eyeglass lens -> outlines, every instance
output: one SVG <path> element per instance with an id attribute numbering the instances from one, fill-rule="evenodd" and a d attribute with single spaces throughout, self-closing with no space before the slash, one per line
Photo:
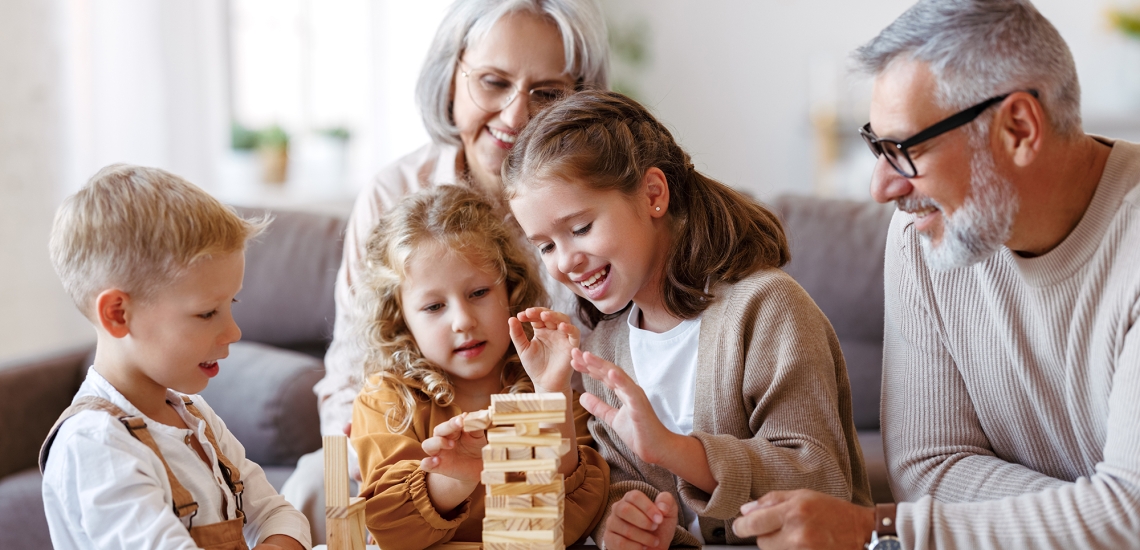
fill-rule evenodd
<path id="1" fill-rule="evenodd" d="M 469 93 L 478 107 L 489 112 L 495 112 L 503 110 L 515 100 L 520 90 L 518 86 L 491 71 L 471 70 L 467 75 Z M 532 115 L 566 95 L 570 91 L 566 88 L 551 86 L 545 86 L 529 90 L 528 110 Z"/>
<path id="2" fill-rule="evenodd" d="M 893 168 L 905 177 L 914 177 L 916 172 L 905 151 L 894 142 L 887 140 L 882 140 L 873 135 L 869 127 L 864 127 L 860 132 L 861 137 L 876 157 L 885 156 L 887 161 Z"/>

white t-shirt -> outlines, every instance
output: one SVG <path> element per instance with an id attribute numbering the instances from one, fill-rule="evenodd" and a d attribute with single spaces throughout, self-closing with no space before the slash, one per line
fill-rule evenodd
<path id="1" fill-rule="evenodd" d="M 643 388 L 656 414 L 666 428 L 675 433 L 688 436 L 692 431 L 695 406 L 695 386 L 700 328 L 700 319 L 684 320 L 674 328 L 662 333 L 656 333 L 639 328 L 640 311 L 635 303 L 628 317 L 630 345 L 630 351 L 638 384 Z M 683 515 L 682 524 L 687 525 L 690 532 L 703 544 L 703 539 L 696 514 L 682 503 L 678 503 Z"/>

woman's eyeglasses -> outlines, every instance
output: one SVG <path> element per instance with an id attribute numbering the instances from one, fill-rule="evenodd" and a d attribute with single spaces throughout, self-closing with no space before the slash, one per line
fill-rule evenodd
<path id="1" fill-rule="evenodd" d="M 495 71 L 487 68 L 479 68 L 463 70 L 463 62 L 460 61 L 460 72 L 467 81 L 467 89 L 476 106 L 487 112 L 498 112 L 508 107 L 518 96 L 522 88 Z M 571 85 L 543 85 L 528 89 L 528 112 L 532 116 L 573 91 Z"/>

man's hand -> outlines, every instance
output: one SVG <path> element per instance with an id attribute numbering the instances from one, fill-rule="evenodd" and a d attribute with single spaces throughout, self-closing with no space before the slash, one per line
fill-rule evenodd
<path id="1" fill-rule="evenodd" d="M 626 493 L 623 498 L 612 505 L 611 514 L 607 519 L 605 533 L 603 537 L 603 547 L 607 550 L 665 550 L 669 548 L 678 523 L 678 507 L 671 493 L 663 492 L 658 494 L 656 501 L 652 501 L 642 491 L 634 490 Z"/>
<path id="2" fill-rule="evenodd" d="M 463 420 L 466 414 L 462 414 L 438 425 L 433 432 L 433 437 L 424 440 L 421 445 L 425 453 L 430 455 L 421 461 L 421 467 L 425 472 L 438 474 L 461 481 L 479 483 L 483 466 L 481 449 L 488 443 L 483 431 L 467 432 L 463 430 Z"/>
<path id="3" fill-rule="evenodd" d="M 536 391 L 569 393 L 572 370 L 570 366 L 570 351 L 578 347 L 580 339 L 580 331 L 570 321 L 569 317 L 562 313 L 539 307 L 531 307 L 519 313 L 516 318 L 509 319 L 510 335 L 524 368 L 536 386 Z M 528 339 L 523 328 L 523 323 L 530 323 L 534 334 L 533 339 Z"/>
<path id="4" fill-rule="evenodd" d="M 663 425 L 653 409 L 643 389 L 634 382 L 621 368 L 595 355 L 575 349 L 572 353 L 571 365 L 576 370 L 601 382 L 614 392 L 622 403 L 620 408 L 611 407 L 601 399 L 591 394 L 583 394 L 580 400 L 583 407 L 597 418 L 605 422 L 640 459 L 651 464 L 660 464 L 666 455 L 671 452 L 669 443 L 675 435 Z"/>
<path id="5" fill-rule="evenodd" d="M 875 527 L 875 513 L 873 508 L 864 507 L 814 491 L 803 489 L 794 491 L 772 491 L 756 501 L 747 503 L 741 507 L 742 517 L 735 520 L 733 530 L 738 537 L 757 537 L 757 546 L 766 550 L 803 549 L 829 549 L 862 550 Z"/>

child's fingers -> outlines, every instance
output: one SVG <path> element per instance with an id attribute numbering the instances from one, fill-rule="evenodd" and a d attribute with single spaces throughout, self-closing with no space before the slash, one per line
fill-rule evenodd
<path id="1" fill-rule="evenodd" d="M 614 419 L 618 413 L 618 409 L 612 407 L 599 398 L 589 393 L 583 393 L 579 400 L 583 407 L 592 415 L 607 424 L 612 426 Z"/>
<path id="2" fill-rule="evenodd" d="M 558 325 L 558 330 L 566 334 L 572 348 L 578 348 L 580 344 L 580 329 L 569 322 L 563 322 Z"/>
<path id="3" fill-rule="evenodd" d="M 607 524 L 607 529 L 603 541 L 603 547 L 606 550 L 644 550 L 647 545 L 631 540 L 613 530 Z"/>
<path id="4" fill-rule="evenodd" d="M 612 369 L 607 372 L 606 377 L 602 380 L 617 396 L 625 405 L 630 405 L 640 410 L 651 409 L 652 407 L 648 400 L 643 389 L 639 386 L 625 373 L 619 369 Z"/>
<path id="5" fill-rule="evenodd" d="M 655 500 L 655 504 L 658 509 L 663 514 L 664 518 L 676 518 L 678 515 L 678 506 L 671 492 L 660 492 Z"/>
<path id="6" fill-rule="evenodd" d="M 655 502 L 642 492 L 638 490 L 629 491 L 618 501 L 612 505 L 612 513 L 636 527 L 649 531 L 655 530 L 665 519 Z"/>
<path id="7" fill-rule="evenodd" d="M 653 531 L 638 527 L 624 520 L 615 513 L 611 515 L 606 526 L 606 550 L 613 550 L 629 547 L 639 550 L 645 547 L 659 547 L 659 540 Z M 618 537 L 615 541 L 612 536 Z M 620 501 L 614 505 L 620 504 Z"/>
<path id="8" fill-rule="evenodd" d="M 522 322 L 518 319 L 512 317 L 508 319 L 509 335 L 518 353 L 523 353 L 531 344 L 523 328 Z"/>
<path id="9" fill-rule="evenodd" d="M 451 439 L 457 439 L 463 432 L 463 420 L 466 414 L 460 414 L 436 426 L 433 431 L 433 436 L 436 437 Z"/>
<path id="10" fill-rule="evenodd" d="M 420 468 L 424 471 L 430 473 L 436 470 L 440 463 L 440 459 L 434 456 L 430 456 L 421 460 Z"/>
<path id="11" fill-rule="evenodd" d="M 430 456 L 434 456 L 437 455 L 444 450 L 452 448 L 454 446 L 454 442 L 450 440 L 438 437 L 432 437 L 426 439 L 421 443 L 421 447 L 424 452 Z"/>

